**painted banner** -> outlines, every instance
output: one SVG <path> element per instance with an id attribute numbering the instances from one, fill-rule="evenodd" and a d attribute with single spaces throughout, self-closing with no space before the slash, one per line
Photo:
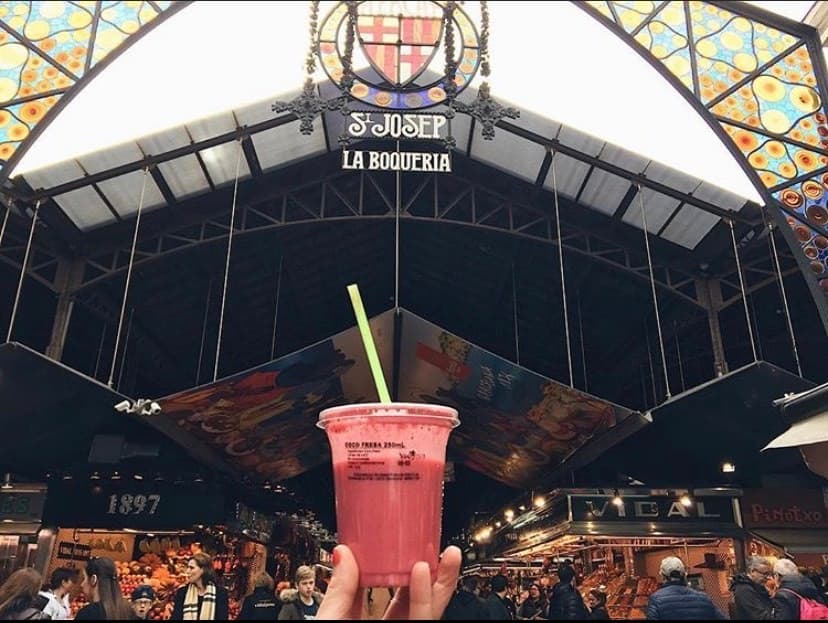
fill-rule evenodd
<path id="1" fill-rule="evenodd" d="M 191 437 L 217 452 L 237 471 L 241 470 L 262 479 L 282 480 L 302 473 L 329 459 L 329 449 L 324 433 L 315 426 L 320 410 L 332 406 L 351 403 L 377 402 L 378 398 L 358 328 L 354 327 L 292 354 L 213 383 L 181 392 L 157 401 L 162 405 L 162 418 L 174 422 Z M 370 325 L 389 387 L 392 372 L 394 323 L 392 310 L 371 319 Z"/>
<path id="2" fill-rule="evenodd" d="M 456 457 L 470 467 L 512 486 L 524 487 L 534 482 L 546 467 L 554 466 L 595 435 L 601 433 L 629 415 L 630 411 L 542 376 L 472 344 L 409 312 L 404 312 L 401 339 L 399 400 L 449 405 L 458 409 L 462 423 L 450 436 L 449 457 Z"/>

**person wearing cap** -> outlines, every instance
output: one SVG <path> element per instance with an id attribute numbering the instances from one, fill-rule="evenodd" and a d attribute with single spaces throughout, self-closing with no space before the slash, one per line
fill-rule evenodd
<path id="1" fill-rule="evenodd" d="M 155 602 L 155 593 L 152 587 L 147 585 L 142 585 L 135 588 L 131 594 L 131 602 L 134 614 L 138 619 L 143 620 L 147 619 L 150 610 Z"/>
<path id="2" fill-rule="evenodd" d="M 663 586 L 650 596 L 647 608 L 647 620 L 726 620 L 726 616 L 716 607 L 712 600 L 707 594 L 690 588 L 687 584 L 685 565 L 678 557 L 670 556 L 662 560 L 660 567 L 660 574 L 663 580 Z"/>

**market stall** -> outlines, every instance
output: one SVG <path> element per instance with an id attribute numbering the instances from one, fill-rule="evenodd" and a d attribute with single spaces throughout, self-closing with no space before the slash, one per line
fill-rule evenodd
<path id="1" fill-rule="evenodd" d="M 50 534 L 44 530 L 43 539 L 40 538 L 42 516 L 46 490 L 45 485 L 33 484 L 13 484 L 7 479 L 0 488 L 0 583 L 17 569 L 28 566 L 38 568 L 38 552 L 43 540 L 47 541 L 47 549 Z"/>
<path id="2" fill-rule="evenodd" d="M 672 490 L 628 490 L 608 495 L 605 491 L 559 490 L 548 496 L 542 509 L 530 509 L 509 521 L 504 520 L 488 541 L 477 545 L 484 559 L 479 564 L 503 561 L 507 569 L 520 562 L 520 582 L 539 581 L 543 586 L 556 582 L 555 573 L 561 564 L 572 564 L 577 574 L 579 590 L 586 596 L 591 589 L 598 588 L 606 593 L 608 611 L 613 619 L 645 619 L 649 597 L 659 586 L 659 564 L 664 557 L 677 556 L 685 562 L 689 583 L 708 594 L 725 612 L 728 598 L 728 580 L 741 559 L 746 535 L 740 523 L 738 502 L 732 491 L 698 491 L 687 499 Z"/>
<path id="3" fill-rule="evenodd" d="M 230 594 L 230 616 L 238 614 L 241 598 L 249 592 L 251 569 L 264 569 L 265 547 L 249 536 L 233 530 L 236 508 L 227 512 L 222 492 L 212 489 L 164 483 L 117 480 L 60 483 L 50 487 L 43 522 L 55 528 L 56 538 L 46 573 L 58 567 L 81 568 L 91 556 L 103 556 L 115 560 L 123 594 L 128 597 L 136 586 L 148 583 L 156 591 L 157 601 L 150 614 L 151 619 L 167 619 L 171 614 L 175 590 L 186 582 L 185 568 L 193 553 L 203 551 L 212 557 L 217 575 Z M 73 613 L 84 605 L 84 597 L 78 596 L 72 604 Z"/>

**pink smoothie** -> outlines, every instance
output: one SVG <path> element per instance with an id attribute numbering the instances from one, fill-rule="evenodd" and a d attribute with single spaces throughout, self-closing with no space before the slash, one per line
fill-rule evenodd
<path id="1" fill-rule="evenodd" d="M 360 569 L 360 586 L 408 586 L 410 572 L 416 561 L 427 561 L 435 574 L 439 555 L 445 450 L 450 431 L 458 422 L 455 410 L 444 407 L 393 404 L 389 405 L 356 405 L 324 411 L 319 424 L 326 430 L 332 449 L 339 541 L 352 549 Z"/>

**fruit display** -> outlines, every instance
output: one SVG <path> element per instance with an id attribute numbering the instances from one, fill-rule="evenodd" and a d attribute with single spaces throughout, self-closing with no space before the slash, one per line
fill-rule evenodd
<path id="1" fill-rule="evenodd" d="M 156 602 L 149 612 L 148 620 L 169 620 L 172 615 L 176 590 L 185 584 L 187 563 L 193 554 L 202 551 L 201 545 L 194 541 L 188 544 L 183 543 L 176 537 L 169 539 L 146 538 L 139 541 L 137 549 L 141 554 L 137 560 L 126 562 L 116 562 L 119 583 L 122 593 L 126 599 L 130 599 L 132 593 L 138 586 L 147 585 L 152 587 L 156 595 Z M 238 618 L 241 607 L 235 588 L 238 581 L 238 571 L 241 567 L 237 558 L 232 551 L 214 556 L 214 567 L 218 575 L 230 593 L 229 610 L 231 620 Z M 87 602 L 82 593 L 71 601 L 72 618 Z"/>

